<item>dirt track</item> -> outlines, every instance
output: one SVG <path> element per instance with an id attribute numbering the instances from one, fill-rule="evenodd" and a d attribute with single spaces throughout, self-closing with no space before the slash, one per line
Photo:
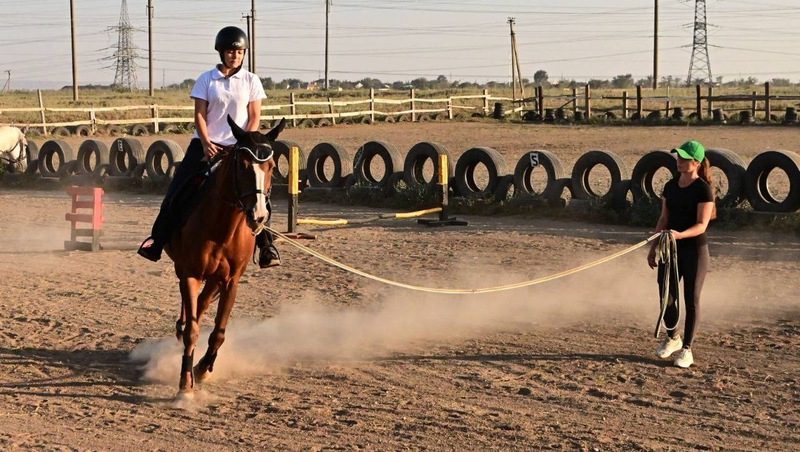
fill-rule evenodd
<path id="1" fill-rule="evenodd" d="M 64 193 L 2 190 L 0 204 L 5 219 L 0 225 L 0 270 L 3 275 L 0 326 L 0 448 L 9 449 L 175 450 L 194 446 L 217 449 L 489 449 L 687 449 L 790 450 L 800 443 L 797 378 L 800 367 L 800 239 L 761 231 L 712 231 L 712 272 L 707 280 L 693 369 L 680 370 L 654 357 L 652 332 L 657 306 L 654 274 L 646 267 L 643 249 L 583 274 L 523 290 L 475 297 L 446 297 L 390 288 L 331 268 L 280 242 L 285 265 L 268 271 L 248 269 L 214 376 L 188 411 L 173 408 L 180 354 L 171 332 L 178 309 L 177 286 L 168 260 L 153 265 L 132 252 L 147 231 L 161 197 L 152 195 L 110 194 L 107 200 L 104 252 L 60 252 L 68 231 L 63 216 L 69 205 Z M 611 253 L 646 238 L 646 230 L 518 217 L 467 217 L 469 227 L 428 230 L 407 220 L 320 232 L 308 246 L 380 276 L 425 286 L 486 287 L 548 275 Z M 554 150 L 570 163 L 588 148 L 610 148 L 632 163 L 646 150 L 667 147 L 691 135 L 706 141 L 734 141 L 723 145 L 749 157 L 766 148 L 793 148 L 796 129 L 574 128 L 423 124 L 288 131 L 285 137 L 309 146 L 320 140 L 355 145 L 380 137 L 404 150 L 421 140 L 437 140 L 460 152 L 472 145 L 491 145 L 516 157 L 530 146 Z M 363 218 L 374 215 L 374 210 L 304 203 L 305 215 Z M 279 209 L 276 226 L 286 227 Z"/>

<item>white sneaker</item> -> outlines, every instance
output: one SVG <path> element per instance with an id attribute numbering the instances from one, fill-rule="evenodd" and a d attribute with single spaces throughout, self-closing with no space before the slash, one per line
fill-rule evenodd
<path id="1" fill-rule="evenodd" d="M 690 367 L 693 363 L 693 355 L 691 349 L 686 348 L 682 348 L 680 352 L 677 355 L 674 361 L 674 365 L 681 368 L 686 368 Z"/>
<path id="2" fill-rule="evenodd" d="M 658 357 L 663 359 L 668 358 L 675 352 L 681 349 L 683 345 L 680 335 L 677 335 L 674 339 L 669 337 L 669 335 L 667 335 L 657 349 L 656 354 Z"/>

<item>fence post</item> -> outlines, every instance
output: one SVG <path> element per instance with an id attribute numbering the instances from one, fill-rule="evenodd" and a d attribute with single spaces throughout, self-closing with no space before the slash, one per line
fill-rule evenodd
<path id="1" fill-rule="evenodd" d="M 154 133 L 159 133 L 159 129 L 160 129 L 158 120 L 159 118 L 159 114 L 158 105 L 154 105 L 152 109 L 153 113 L 154 127 Z"/>
<path id="2" fill-rule="evenodd" d="M 288 192 L 289 190 L 288 214 L 287 225 L 289 233 L 296 233 L 299 187 L 299 148 L 295 146 L 292 146 L 289 151 Z"/>
<path id="3" fill-rule="evenodd" d="M 330 96 L 329 98 L 328 96 L 329 113 L 331 117 L 331 121 L 332 125 L 335 125 L 336 123 L 335 115 L 334 111 L 333 102 Z"/>
<path id="4" fill-rule="evenodd" d="M 488 89 L 484 89 L 483 92 L 483 104 L 484 116 L 488 115 L 489 113 L 489 96 Z"/>
<path id="5" fill-rule="evenodd" d="M 641 85 L 636 85 L 636 102 L 637 114 L 638 120 L 643 120 L 643 109 L 642 92 Z"/>
<path id="6" fill-rule="evenodd" d="M 765 82 L 764 86 L 765 88 L 765 119 L 767 123 L 771 123 L 771 111 L 770 88 L 770 82 Z"/>
<path id="7" fill-rule="evenodd" d="M 290 92 L 290 111 L 292 118 L 292 125 L 293 127 L 297 127 L 296 111 L 295 98 L 295 94 L 294 92 Z"/>
<path id="8" fill-rule="evenodd" d="M 451 95 L 450 97 L 448 97 L 447 107 L 448 119 L 452 120 L 454 116 L 453 111 L 453 99 Z"/>
<path id="9" fill-rule="evenodd" d="M 37 90 L 41 121 L 42 125 L 42 129 L 44 136 L 49 136 L 46 125 L 46 121 L 45 110 L 43 102 L 41 90 Z"/>
<path id="10" fill-rule="evenodd" d="M 702 109 L 702 100 L 701 87 L 698 83 L 698 85 L 696 85 L 696 113 L 697 119 L 698 121 L 702 121 L 703 116 Z"/>
<path id="11" fill-rule="evenodd" d="M 712 118 L 713 110 L 713 86 L 709 85 L 707 89 L 708 91 L 707 102 L 707 106 L 708 116 Z"/>
<path id="12" fill-rule="evenodd" d="M 542 87 L 541 85 L 537 87 L 537 95 L 538 113 L 539 117 L 543 119 L 544 117 L 544 104 L 543 85 Z"/>
<path id="13" fill-rule="evenodd" d="M 411 121 L 415 123 L 417 119 L 416 116 L 415 106 L 416 104 L 414 100 L 415 98 L 415 89 L 411 87 L 410 91 L 410 95 L 411 103 L 410 102 L 411 108 Z"/>
<path id="14" fill-rule="evenodd" d="M 572 91 L 572 107 L 573 119 L 577 113 L 577 88 L 573 86 Z"/>
<path id="15" fill-rule="evenodd" d="M 589 120 L 591 116 L 591 88 L 589 84 L 585 84 L 585 91 L 584 98 L 585 104 L 586 120 Z"/>
<path id="16" fill-rule="evenodd" d="M 623 119 L 628 119 L 628 93 L 626 89 L 622 94 L 622 115 Z"/>
<path id="17" fill-rule="evenodd" d="M 90 108 L 90 122 L 91 122 L 90 126 L 92 133 L 93 134 L 97 134 L 96 113 L 94 109 L 95 108 Z"/>
<path id="18" fill-rule="evenodd" d="M 371 123 L 375 123 L 375 95 L 374 88 L 370 88 L 370 113 Z"/>
<path id="19" fill-rule="evenodd" d="M 752 94 L 751 107 L 751 114 L 753 119 L 757 118 L 756 117 L 757 109 L 757 92 L 753 90 Z"/>
<path id="20" fill-rule="evenodd" d="M 670 99 L 668 98 L 666 99 L 665 112 L 665 117 L 668 118 L 670 117 L 671 103 Z"/>

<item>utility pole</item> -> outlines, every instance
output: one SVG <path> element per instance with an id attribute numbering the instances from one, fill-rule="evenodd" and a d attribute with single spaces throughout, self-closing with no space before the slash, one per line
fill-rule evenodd
<path id="1" fill-rule="evenodd" d="M 72 74 L 73 96 L 73 101 L 77 102 L 79 97 L 78 92 L 77 67 L 76 54 L 76 44 L 75 21 L 76 20 L 75 13 L 75 9 L 74 0 L 70 0 L 70 8 L 71 30 L 71 40 L 72 62 Z"/>
<path id="2" fill-rule="evenodd" d="M 247 14 L 243 14 L 242 17 L 246 20 L 248 40 L 251 35 L 251 15 Z M 251 50 L 248 54 L 248 70 L 253 73 L 253 53 Z M 252 42 L 251 45 L 252 48 Z"/>
<path id="3" fill-rule="evenodd" d="M 325 34 L 325 68 L 324 89 L 327 91 L 329 88 L 329 74 L 328 70 L 329 56 L 329 17 L 331 2 L 333 0 L 325 0 L 326 4 Z"/>
<path id="4" fill-rule="evenodd" d="M 524 87 L 522 81 L 521 73 L 517 51 L 516 41 L 514 29 L 513 27 L 515 23 L 515 18 L 509 17 L 507 21 L 510 27 L 511 49 L 512 65 L 511 69 L 512 75 L 512 103 L 516 103 L 516 95 L 517 87 L 519 84 L 520 96 L 522 100 L 522 104 L 524 107 Z"/>
<path id="5" fill-rule="evenodd" d="M 250 40 L 251 46 L 250 50 L 251 56 L 251 72 L 256 73 L 256 31 L 255 33 L 256 25 L 256 13 L 255 0 L 251 0 L 251 9 L 250 20 L 252 25 L 250 32 Z"/>
<path id="6" fill-rule="evenodd" d="M 658 88 L 658 22 L 658 17 L 659 13 L 658 0 L 654 0 L 654 45 L 653 74 L 652 87 L 654 90 Z"/>
<path id="7" fill-rule="evenodd" d="M 11 88 L 11 70 L 7 70 L 5 71 L 8 75 L 8 76 L 3 88 L 2 92 L 9 92 Z"/>
<path id="8" fill-rule="evenodd" d="M 153 42 L 152 38 L 153 34 L 152 29 L 152 21 L 154 9 L 153 4 L 153 0 L 148 0 L 147 10 L 148 24 L 148 55 L 149 77 L 149 93 L 150 97 L 154 97 L 154 79 L 153 70 L 154 72 L 153 63 Z"/>

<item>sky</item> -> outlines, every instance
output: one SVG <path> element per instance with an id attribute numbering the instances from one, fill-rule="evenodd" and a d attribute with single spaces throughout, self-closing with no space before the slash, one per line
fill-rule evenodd
<path id="1" fill-rule="evenodd" d="M 368 76 L 388 82 L 445 76 L 451 81 L 511 81 L 509 17 L 513 17 L 522 76 L 532 79 L 535 71 L 545 70 L 551 79 L 610 79 L 619 74 L 632 74 L 637 80 L 653 74 L 653 0 L 332 0 L 329 19 L 329 78 L 354 81 Z M 778 77 L 800 82 L 800 0 L 707 0 L 708 41 L 712 76 L 727 81 L 751 76 L 763 81 Z M 70 0 L 0 0 L 0 81 L 14 89 L 58 88 L 71 83 Z M 153 33 L 154 87 L 195 78 L 219 61 L 213 46 L 215 33 L 228 24 L 248 28 L 243 16 L 251 10 L 251 0 L 152 0 L 154 7 Z M 261 78 L 315 80 L 324 77 L 326 0 L 255 0 L 256 72 Z M 78 84 L 111 84 L 115 78 L 114 57 L 122 0 L 73 0 L 76 9 Z M 659 76 L 687 77 L 692 49 L 694 0 L 659 0 Z M 128 14 L 138 55 L 138 87 L 148 88 L 147 0 L 127 0 Z"/>

